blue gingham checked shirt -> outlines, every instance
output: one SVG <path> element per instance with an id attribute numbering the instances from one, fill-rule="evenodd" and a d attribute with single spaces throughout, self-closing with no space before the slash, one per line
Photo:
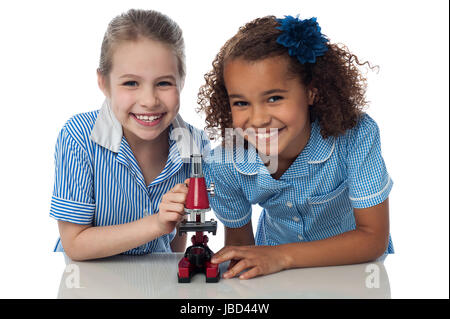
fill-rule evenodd
<path id="1" fill-rule="evenodd" d="M 356 226 L 352 208 L 367 208 L 378 204 L 387 199 L 392 187 L 393 183 L 387 172 L 381 152 L 379 130 L 374 120 L 365 113 L 356 126 L 340 137 L 323 139 L 320 133 L 320 128 L 317 121 L 312 124 L 310 139 L 304 149 L 279 180 L 274 180 L 251 144 L 247 150 L 242 148 L 226 151 L 220 146 L 212 151 L 207 170 L 207 181 L 215 183 L 216 196 L 210 198 L 210 203 L 218 219 L 226 226 L 232 228 L 242 227 L 251 221 L 252 204 L 259 204 L 263 209 L 260 216 L 254 242 L 258 245 L 277 245 L 287 243 L 320 240 L 353 230 Z M 389 244 L 385 253 L 394 253 L 392 242 L 389 235 Z M 256 161 L 246 161 L 255 157 Z"/>
<path id="2" fill-rule="evenodd" d="M 122 224 L 137 220 L 147 215 L 156 213 L 163 195 L 177 184 L 182 183 L 190 176 L 189 151 L 191 146 L 186 144 L 175 135 L 168 134 L 176 139 L 169 138 L 169 155 L 164 169 L 150 185 L 146 185 L 141 171 L 129 145 L 122 132 L 122 128 L 106 102 L 100 110 L 76 115 L 65 124 L 57 139 L 55 155 L 55 178 L 53 194 L 51 201 L 50 216 L 56 219 L 83 225 L 104 226 Z M 170 243 L 175 235 L 175 229 L 172 233 L 165 235 L 134 249 L 128 251 L 123 254 L 144 254 L 152 252 L 171 252 Z M 209 153 L 209 142 L 202 132 L 185 123 L 178 114 L 170 126 L 170 134 L 174 127 L 187 127 L 197 145 L 201 145 L 201 152 Z M 59 238 L 54 251 L 64 251 Z"/>

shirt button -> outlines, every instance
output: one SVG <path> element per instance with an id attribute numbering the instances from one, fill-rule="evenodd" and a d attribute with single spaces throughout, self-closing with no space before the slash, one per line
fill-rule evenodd
<path id="1" fill-rule="evenodd" d="M 289 201 L 287 201 L 286 204 L 287 207 L 292 208 L 293 206 L 293 204 Z"/>
<path id="2" fill-rule="evenodd" d="M 299 240 L 303 240 L 303 236 L 299 234 L 298 236 Z"/>
<path id="3" fill-rule="evenodd" d="M 294 218 L 293 216 L 293 220 L 296 222 L 299 222 L 300 218 L 299 220 L 299 217 L 295 216 Z"/>

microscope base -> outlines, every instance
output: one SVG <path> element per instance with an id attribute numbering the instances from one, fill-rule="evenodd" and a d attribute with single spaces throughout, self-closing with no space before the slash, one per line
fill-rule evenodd
<path id="1" fill-rule="evenodd" d="M 213 255 L 213 253 L 207 245 L 208 237 L 201 232 L 197 232 L 196 235 L 192 236 L 192 241 L 193 245 L 187 248 L 183 258 L 179 261 L 178 268 L 178 283 L 189 283 L 193 275 L 197 273 L 205 273 L 206 277 L 206 282 L 211 283 L 218 282 L 220 277 L 219 266 L 218 264 L 214 264 L 210 261 Z"/>
<path id="2" fill-rule="evenodd" d="M 193 276 L 198 273 L 205 273 L 207 283 L 215 283 L 219 282 L 220 277 L 220 273 L 218 267 L 218 265 L 207 262 L 204 267 L 196 267 L 190 263 L 188 259 L 185 257 L 180 260 L 179 264 L 178 279 L 178 283 L 190 283 Z"/>

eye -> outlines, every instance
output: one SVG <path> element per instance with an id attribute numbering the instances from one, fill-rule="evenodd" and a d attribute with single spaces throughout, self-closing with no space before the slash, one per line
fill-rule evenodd
<path id="1" fill-rule="evenodd" d="M 125 86 L 136 87 L 138 86 L 138 82 L 134 81 L 126 81 L 128 82 L 124 82 L 123 85 Z"/>
<path id="2" fill-rule="evenodd" d="M 164 87 L 171 86 L 174 84 L 168 81 L 161 81 L 157 83 L 157 86 Z"/>
<path id="3" fill-rule="evenodd" d="M 231 104 L 234 106 L 241 107 L 249 105 L 248 104 L 248 103 L 244 101 L 236 101 Z"/>
<path id="4" fill-rule="evenodd" d="M 280 96 L 272 96 L 270 97 L 269 97 L 268 101 L 269 103 L 273 103 L 278 101 L 284 98 Z"/>

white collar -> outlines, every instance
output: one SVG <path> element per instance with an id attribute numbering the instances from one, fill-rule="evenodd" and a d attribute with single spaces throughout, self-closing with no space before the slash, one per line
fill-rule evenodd
<path id="1" fill-rule="evenodd" d="M 100 110 L 90 136 L 91 140 L 103 147 L 104 147 L 118 154 L 123 134 L 122 127 L 120 123 L 115 116 L 112 111 L 107 100 L 105 100 Z"/>
<path id="2" fill-rule="evenodd" d="M 90 139 L 99 145 L 116 153 L 120 152 L 119 151 L 123 135 L 122 126 L 115 116 L 107 100 L 105 100 L 100 110 L 90 136 Z M 176 141 L 178 150 L 181 158 L 188 159 L 192 153 L 199 153 L 198 148 L 186 124 L 178 113 L 172 122 L 172 130 L 169 138 Z M 192 151 L 191 148 L 191 142 L 192 144 Z"/>

